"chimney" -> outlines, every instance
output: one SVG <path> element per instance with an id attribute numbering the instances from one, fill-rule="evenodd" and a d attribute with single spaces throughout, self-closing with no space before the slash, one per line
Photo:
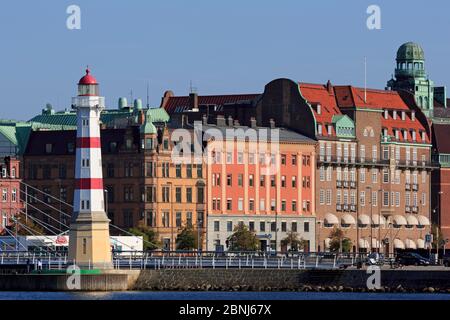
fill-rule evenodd
<path id="1" fill-rule="evenodd" d="M 228 116 L 228 126 L 233 126 L 233 118 L 230 116 Z"/>
<path id="2" fill-rule="evenodd" d="M 251 128 L 256 128 L 257 126 L 257 122 L 255 117 L 251 117 L 250 121 L 251 125 Z"/>
<path id="3" fill-rule="evenodd" d="M 206 114 L 203 114 L 202 119 L 202 123 L 203 125 L 207 125 L 208 123 L 208 118 Z"/>
<path id="4" fill-rule="evenodd" d="M 275 128 L 275 122 L 273 118 L 271 118 L 269 122 L 270 124 L 270 128 L 273 129 Z"/>
<path id="5" fill-rule="evenodd" d="M 196 93 L 190 93 L 189 98 L 190 109 L 194 111 L 198 111 L 198 94 Z"/>
<path id="6" fill-rule="evenodd" d="M 333 87 L 330 80 L 328 80 L 326 85 L 327 89 L 327 91 L 331 94 L 333 94 Z"/>
<path id="7" fill-rule="evenodd" d="M 218 115 L 217 118 L 217 126 L 222 127 L 226 126 L 226 122 L 224 116 L 222 115 Z"/>

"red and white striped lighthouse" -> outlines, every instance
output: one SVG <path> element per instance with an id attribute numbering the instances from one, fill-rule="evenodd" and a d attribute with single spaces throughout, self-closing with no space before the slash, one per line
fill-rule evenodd
<path id="1" fill-rule="evenodd" d="M 72 106 L 77 112 L 76 160 L 75 171 L 74 209 L 70 227 L 69 258 L 79 266 L 84 267 L 111 268 L 111 250 L 109 236 L 109 220 L 105 212 L 101 151 L 100 128 L 100 115 L 105 105 L 105 99 L 99 95 L 98 83 L 87 68 L 86 75 L 81 78 L 78 84 L 78 96 L 72 99 Z"/>

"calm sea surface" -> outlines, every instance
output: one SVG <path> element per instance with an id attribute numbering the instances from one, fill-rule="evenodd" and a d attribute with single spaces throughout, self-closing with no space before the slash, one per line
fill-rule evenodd
<path id="1" fill-rule="evenodd" d="M 0 300 L 373 300 L 450 300 L 450 294 L 429 294 L 415 293 L 411 294 L 393 293 L 355 293 L 301 292 L 171 292 L 130 291 L 126 292 L 95 292 L 89 293 L 85 292 L 81 293 L 69 292 L 0 292 Z"/>

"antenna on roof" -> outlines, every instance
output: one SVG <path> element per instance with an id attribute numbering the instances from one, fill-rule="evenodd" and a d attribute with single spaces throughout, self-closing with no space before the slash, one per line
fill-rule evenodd
<path id="1" fill-rule="evenodd" d="M 190 80 L 190 94 L 195 93 L 197 93 L 197 88 L 195 87 L 193 87 L 192 80 Z"/>
<path id="2" fill-rule="evenodd" d="M 366 104 L 367 96 L 367 60 L 365 56 L 364 58 L 364 101 Z"/>
<path id="3" fill-rule="evenodd" d="M 149 108 L 149 83 L 147 80 L 147 108 Z"/>

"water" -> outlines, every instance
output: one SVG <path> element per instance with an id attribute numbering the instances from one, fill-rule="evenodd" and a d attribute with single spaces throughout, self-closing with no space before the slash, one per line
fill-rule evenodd
<path id="1" fill-rule="evenodd" d="M 74 292 L 0 292 L 0 300 L 450 300 L 450 294 L 401 293 L 349 293 L 345 292 L 341 293 L 333 292 L 174 292 L 129 291 L 125 292 L 84 292 L 80 293 Z"/>

